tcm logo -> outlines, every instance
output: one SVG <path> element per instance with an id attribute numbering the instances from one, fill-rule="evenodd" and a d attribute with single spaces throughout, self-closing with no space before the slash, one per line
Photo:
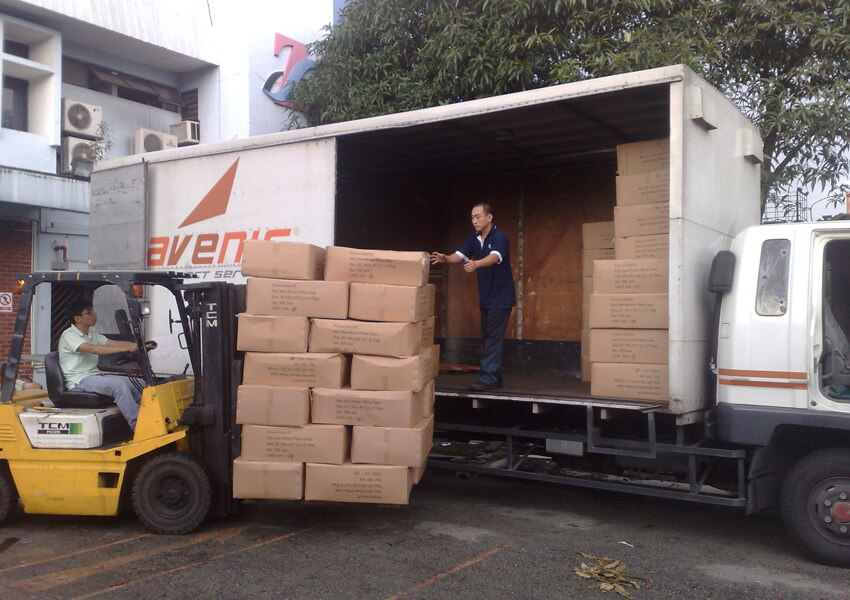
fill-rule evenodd
<path id="1" fill-rule="evenodd" d="M 200 266 L 218 264 L 237 264 L 241 262 L 244 241 L 248 239 L 259 240 L 270 240 L 288 237 L 293 233 L 291 228 L 259 229 L 226 231 L 221 233 L 179 234 L 172 236 L 150 237 L 147 254 L 147 263 L 149 267 L 157 267 L 174 266 L 188 262 L 192 266 Z M 225 214 L 227 209 L 239 161 L 238 157 L 233 164 L 177 228 L 181 228 Z"/>
<path id="2" fill-rule="evenodd" d="M 267 78 L 263 87 L 263 92 L 277 104 L 296 110 L 295 106 L 289 102 L 297 85 L 307 73 L 315 67 L 316 63 L 307 57 L 307 48 L 304 44 L 276 32 L 274 42 L 274 55 L 278 57 L 284 48 L 289 47 L 290 51 L 283 71 L 275 71 Z"/>
<path id="3" fill-rule="evenodd" d="M 79 435 L 83 433 L 83 423 L 77 423 L 45 422 L 39 422 L 37 434 L 49 434 L 72 435 Z"/>

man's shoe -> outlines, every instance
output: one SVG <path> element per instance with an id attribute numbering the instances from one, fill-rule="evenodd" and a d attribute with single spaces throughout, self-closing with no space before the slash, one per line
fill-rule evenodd
<path id="1" fill-rule="evenodd" d="M 469 385 L 469 389 L 472 391 L 487 391 L 499 389 L 503 386 L 496 384 L 489 384 L 481 382 L 475 382 Z"/>

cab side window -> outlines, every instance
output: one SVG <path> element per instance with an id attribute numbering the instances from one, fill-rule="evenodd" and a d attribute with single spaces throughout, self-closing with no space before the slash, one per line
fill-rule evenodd
<path id="1" fill-rule="evenodd" d="M 781 316 L 787 313 L 790 260 L 790 240 L 784 239 L 765 240 L 762 246 L 759 268 L 755 310 L 759 316 Z"/>

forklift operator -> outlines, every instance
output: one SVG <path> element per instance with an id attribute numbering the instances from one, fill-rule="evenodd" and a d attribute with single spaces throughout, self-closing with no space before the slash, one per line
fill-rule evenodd
<path id="1" fill-rule="evenodd" d="M 65 379 L 68 390 L 73 391 L 97 393 L 112 396 L 119 409 L 133 430 L 135 430 L 142 393 L 145 383 L 142 379 L 103 373 L 98 368 L 98 356 L 127 352 L 136 352 L 138 348 L 135 342 L 112 340 L 97 332 L 93 328 L 97 322 L 97 316 L 90 301 L 82 299 L 72 302 L 69 307 L 68 315 L 72 325 L 62 333 L 58 346 L 59 363 Z"/>

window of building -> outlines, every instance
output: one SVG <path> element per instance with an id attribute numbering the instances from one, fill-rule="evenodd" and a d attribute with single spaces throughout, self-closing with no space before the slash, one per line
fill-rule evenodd
<path id="1" fill-rule="evenodd" d="M 9 76 L 3 76 L 2 104 L 2 127 L 22 131 L 28 131 L 28 126 L 27 119 L 28 93 L 29 81 Z"/>
<path id="2" fill-rule="evenodd" d="M 3 52 L 7 54 L 26 59 L 29 59 L 29 45 L 9 39 L 3 39 Z"/>
<path id="3" fill-rule="evenodd" d="M 63 62 L 63 82 L 83 87 L 121 98 L 175 112 L 179 112 L 184 103 L 180 93 L 175 89 L 165 85 L 106 68 L 84 63 L 66 58 Z"/>

